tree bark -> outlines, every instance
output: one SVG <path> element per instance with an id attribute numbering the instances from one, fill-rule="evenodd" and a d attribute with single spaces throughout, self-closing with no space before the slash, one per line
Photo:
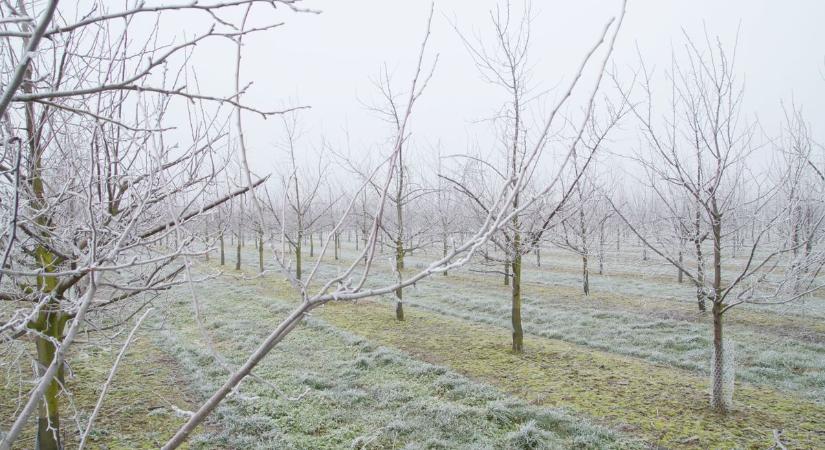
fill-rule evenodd
<path id="1" fill-rule="evenodd" d="M 715 366 L 712 383 L 712 395 L 711 404 L 718 412 L 726 412 L 727 405 L 725 404 L 723 384 L 724 380 L 724 349 L 722 316 L 724 306 L 722 298 L 722 279 L 721 246 L 722 235 L 721 222 L 722 217 L 718 210 L 715 194 L 711 199 L 711 223 L 714 247 L 713 252 L 714 273 L 713 292 L 713 305 L 712 309 L 713 315 L 714 343 L 715 358 L 714 362 Z"/>
<path id="2" fill-rule="evenodd" d="M 64 368 L 60 367 L 44 393 L 43 398 L 38 407 L 38 416 L 35 448 L 39 450 L 62 450 L 63 446 L 61 441 L 60 430 L 59 405 L 59 395 L 64 379 Z M 54 358 L 56 349 L 54 341 L 62 341 L 63 331 L 66 321 L 62 313 L 56 311 L 60 306 L 55 300 L 45 307 L 55 309 L 55 311 L 44 311 L 40 313 L 37 321 L 32 324 L 34 328 L 42 333 L 35 338 L 35 344 L 37 352 L 38 376 L 42 376 L 43 372 L 50 366 Z"/>
<path id="3" fill-rule="evenodd" d="M 512 350 L 521 353 L 523 350 L 523 333 L 521 315 L 521 280 L 522 258 L 520 246 L 520 236 L 516 231 L 513 242 L 516 252 L 513 259 L 512 268 L 513 277 L 512 288 L 512 308 L 511 315 L 513 331 Z"/>
<path id="4" fill-rule="evenodd" d="M 264 273 L 264 250 L 263 233 L 259 233 L 257 247 L 258 245 L 258 255 L 259 269 L 259 273 Z"/>
<path id="5" fill-rule="evenodd" d="M 302 274 L 302 241 L 303 237 L 299 230 L 299 232 L 296 240 L 295 249 L 296 271 L 296 278 L 300 281 Z"/>
<path id="6" fill-rule="evenodd" d="M 677 269 L 677 279 L 679 284 L 683 284 L 683 272 L 681 269 Z M 683 260 L 683 252 L 679 249 L 678 256 L 678 261 L 680 266 L 682 266 Z"/>
<path id="7" fill-rule="evenodd" d="M 726 406 L 724 396 L 724 361 L 725 357 L 723 347 L 723 334 L 722 307 L 721 303 L 714 302 L 712 309 L 713 315 L 713 336 L 714 358 L 714 369 L 712 375 L 711 404 L 713 408 L 722 413 L 726 412 Z"/>
<path id="8" fill-rule="evenodd" d="M 241 268 L 241 248 L 242 246 L 240 236 L 237 240 L 236 247 L 236 259 L 235 270 L 240 272 Z"/>
<path id="9" fill-rule="evenodd" d="M 221 266 L 225 265 L 225 255 L 224 236 L 223 231 L 221 231 L 219 236 L 220 246 L 220 264 Z"/>

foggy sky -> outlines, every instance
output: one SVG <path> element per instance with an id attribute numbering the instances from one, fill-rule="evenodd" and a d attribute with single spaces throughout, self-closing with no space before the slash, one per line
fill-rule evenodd
<path id="1" fill-rule="evenodd" d="M 323 136 L 334 145 L 343 147 L 345 129 L 349 133 L 354 154 L 362 154 L 391 135 L 392 130 L 363 105 L 378 98 L 373 81 L 385 62 L 394 76 L 395 87 L 401 91 L 407 87 L 423 34 L 429 1 L 373 0 L 324 1 L 305 1 L 304 6 L 322 10 L 321 14 L 297 14 L 283 10 L 284 27 L 248 39 L 244 49 L 243 80 L 255 82 L 245 100 L 263 108 L 295 104 L 310 105 L 312 109 L 302 113 L 305 135 L 301 148 L 311 148 Z M 712 38 L 718 36 L 728 50 L 733 48 L 738 31 L 737 68 L 746 85 L 746 113 L 757 116 L 769 134 L 777 131 L 782 118 L 781 101 L 800 104 L 820 141 L 825 110 L 825 26 L 825 2 L 820 0 L 776 1 L 730 1 L 696 0 L 687 1 L 631 0 L 613 59 L 618 71 L 630 70 L 638 64 L 637 47 L 648 65 L 668 69 L 672 50 L 678 57 L 684 45 L 683 32 L 702 42 L 706 33 Z M 438 52 L 439 59 L 435 74 L 413 118 L 413 134 L 418 152 L 439 141 L 446 154 L 464 152 L 472 142 L 490 146 L 489 125 L 477 121 L 489 117 L 502 102 L 501 91 L 483 81 L 450 22 L 467 34 L 492 43 L 489 10 L 495 6 L 495 0 L 444 0 L 436 2 L 428 62 Z M 534 91 L 551 90 L 546 100 L 551 101 L 560 85 L 571 77 L 585 50 L 592 46 L 606 21 L 619 13 L 620 1 L 533 1 L 535 13 L 530 61 Z M 282 128 L 277 120 L 264 121 L 249 114 L 246 133 L 257 172 L 275 171 L 284 153 L 273 146 L 282 139 Z M 195 54 L 201 80 L 202 88 L 227 91 L 233 85 L 233 48 L 229 42 Z M 513 2 L 513 9 L 521 9 L 521 2 Z"/>

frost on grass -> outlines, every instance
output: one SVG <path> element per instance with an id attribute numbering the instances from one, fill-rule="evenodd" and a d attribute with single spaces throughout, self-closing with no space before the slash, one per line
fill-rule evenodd
<path id="1" fill-rule="evenodd" d="M 588 442 L 583 448 L 626 448 L 635 444 L 602 428 L 574 418 L 563 412 L 528 405 L 437 365 L 420 362 L 408 356 L 333 327 L 322 320 L 311 317 L 295 331 L 255 370 L 257 375 L 276 385 L 289 396 L 310 390 L 300 401 L 290 401 L 251 379 L 243 383 L 240 396 L 233 395 L 219 407 L 210 419 L 210 431 L 201 434 L 192 442 L 193 448 L 348 448 L 466 448 L 573 448 L 580 442 Z M 219 278 L 208 283 L 203 300 L 204 320 L 216 347 L 231 364 L 239 364 L 267 328 L 286 312 L 289 305 L 258 294 L 253 287 Z M 179 311 L 158 336 L 158 340 L 183 366 L 201 397 L 208 396 L 227 376 L 201 344 L 201 336 L 188 312 L 188 305 L 173 305 Z M 512 447 L 516 435 L 552 446 Z M 238 309 L 236 301 L 240 297 L 244 298 L 244 309 Z"/>
<path id="2" fill-rule="evenodd" d="M 564 448 L 554 435 L 543 430 L 537 426 L 535 421 L 530 421 L 520 426 L 518 430 L 507 434 L 506 438 L 508 448 L 523 450 L 558 449 Z"/>
<path id="3" fill-rule="evenodd" d="M 590 299 L 570 298 L 570 291 L 524 286 L 523 291 L 523 325 L 526 333 L 644 359 L 651 362 L 670 365 L 703 374 L 710 374 L 709 362 L 712 353 L 710 324 L 702 320 L 691 321 L 665 317 L 651 317 L 650 310 L 636 310 L 619 305 L 606 308 L 594 308 Z M 771 335 L 764 327 L 747 326 L 734 323 L 728 324 L 728 331 L 737 341 L 737 377 L 741 380 L 791 391 L 806 399 L 821 403 L 825 398 L 825 386 L 822 382 L 822 374 L 825 370 L 825 342 L 788 336 Z M 407 304 L 465 320 L 510 328 L 509 304 L 501 299 L 507 292 L 461 280 L 458 276 L 445 280 L 438 277 L 420 288 L 406 299 Z M 765 345 L 766 336 L 771 339 L 771 345 Z M 533 276 L 551 276 L 545 273 Z"/>

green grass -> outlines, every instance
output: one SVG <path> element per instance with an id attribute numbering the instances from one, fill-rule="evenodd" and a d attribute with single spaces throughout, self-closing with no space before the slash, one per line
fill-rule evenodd
<path id="1" fill-rule="evenodd" d="M 558 409 L 534 406 L 488 386 L 476 383 L 446 368 L 422 362 L 311 317 L 288 336 L 256 370 L 257 374 L 275 384 L 290 397 L 307 392 L 301 400 L 293 401 L 254 381 L 244 383 L 240 396 L 230 397 L 209 419 L 213 429 L 194 438 L 192 445 L 197 448 L 225 447 L 230 448 L 500 448 L 629 448 L 639 446 L 631 440 Z M 218 350 L 233 364 L 239 363 L 289 309 L 288 292 L 283 285 L 259 280 L 239 282 L 230 278 L 209 281 L 202 289 L 206 326 Z M 184 370 L 202 396 L 210 394 L 226 377 L 224 371 L 215 367 L 190 316 L 188 301 L 183 295 L 170 309 L 175 312 L 158 338 Z"/>
<path id="2" fill-rule="evenodd" d="M 688 290 L 657 274 L 638 281 L 626 273 L 614 278 L 593 276 L 593 295 L 587 298 L 578 293 L 574 263 L 570 258 L 552 267 L 552 258 L 543 254 L 544 268 L 527 267 L 525 289 L 526 353 L 513 355 L 510 348 L 508 292 L 499 277 L 455 271 L 448 277 L 437 276 L 405 291 L 407 321 L 396 323 L 391 304 L 378 299 L 351 304 L 331 304 L 317 311 L 276 348 L 256 370 L 256 374 L 279 387 L 285 396 L 255 381 L 245 380 L 238 395 L 230 396 L 191 438 L 191 448 L 503 448 L 634 448 L 644 446 L 675 448 L 767 448 L 773 444 L 772 430 L 782 428 L 787 448 L 825 448 L 825 404 L 815 401 L 825 389 L 822 322 L 816 318 L 752 308 L 735 309 L 727 326 L 737 345 L 738 377 L 732 414 L 720 416 L 707 409 L 708 326 L 689 299 L 678 300 Z M 172 290 L 139 335 L 120 370 L 95 427 L 91 448 L 155 448 L 167 439 L 184 420 L 172 413 L 169 403 L 191 411 L 226 379 L 228 373 L 215 363 L 194 320 L 188 287 Z M 239 274 L 226 267 L 227 273 L 197 287 L 205 327 L 219 352 L 233 365 L 238 365 L 285 315 L 297 297 L 278 273 L 248 280 L 252 267 Z M 75 348 L 70 359 L 75 376 L 68 381 L 73 407 L 64 409 L 63 423 L 70 446 L 78 440 L 74 418 L 85 424 L 122 337 L 109 341 L 99 337 Z M 0 358 L 0 429 L 8 427 L 18 397 L 17 368 L 27 378 L 27 358 L 16 360 L 5 350 Z M 17 448 L 30 448 L 34 440 L 29 429 Z M 419 253 L 408 261 L 411 269 L 427 259 Z M 249 266 L 258 261 L 249 247 L 243 255 Z M 373 284 L 391 275 L 379 266 Z M 333 263 L 321 268 L 322 277 L 336 270 Z M 300 400 L 289 399 L 306 392 Z"/>
<path id="3" fill-rule="evenodd" d="M 158 448 L 183 422 L 183 418 L 175 415 L 170 404 L 182 409 L 188 409 L 194 406 L 197 399 L 193 397 L 188 382 L 171 359 L 152 344 L 145 330 L 132 344 L 118 370 L 87 442 L 87 448 L 115 449 Z M 106 379 L 120 345 L 112 345 L 98 337 L 90 344 L 77 344 L 71 352 L 70 359 L 73 376 L 67 376 L 67 388 L 71 395 L 61 394 L 62 415 L 61 420 L 66 448 L 76 447 L 80 437 L 77 422 L 85 426 L 98 398 L 101 386 Z M 23 395 L 30 385 L 19 385 L 19 377 L 2 370 L 0 379 L 0 429 L 8 429 L 17 410 L 18 388 L 23 388 Z M 34 444 L 34 417 L 13 448 L 32 448 Z"/>
<path id="4" fill-rule="evenodd" d="M 370 302 L 363 302 L 356 305 L 330 305 L 324 310 L 323 318 L 336 325 L 360 334 L 371 340 L 396 348 L 425 360 L 450 367 L 469 377 L 497 387 L 537 405 L 569 408 L 573 411 L 639 435 L 649 442 L 669 448 L 766 448 L 773 444 L 772 430 L 783 429 L 789 448 L 825 448 L 825 407 L 800 400 L 773 390 L 739 383 L 735 396 L 736 409 L 724 417 L 707 409 L 707 384 L 704 379 L 682 370 L 648 363 L 637 359 L 594 350 L 561 341 L 528 336 L 525 343 L 527 350 L 522 356 L 509 351 L 508 330 L 446 317 L 409 308 L 405 322 L 395 322 L 388 306 Z"/>

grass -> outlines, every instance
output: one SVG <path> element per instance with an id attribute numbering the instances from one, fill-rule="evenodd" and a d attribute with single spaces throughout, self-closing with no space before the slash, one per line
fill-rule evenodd
<path id="1" fill-rule="evenodd" d="M 655 444 L 670 448 L 766 448 L 773 444 L 772 430 L 783 429 L 789 448 L 822 448 L 825 444 L 825 407 L 797 399 L 771 389 L 743 384 L 737 386 L 735 411 L 725 416 L 716 415 L 707 408 L 707 385 L 705 379 L 681 370 L 554 340 L 529 336 L 526 341 L 527 350 L 523 356 L 512 353 L 508 348 L 509 336 L 506 330 L 433 314 L 409 308 L 405 322 L 394 322 L 388 306 L 370 302 L 354 305 L 330 305 L 323 311 L 323 318 L 340 327 L 362 334 L 369 339 L 414 355 L 424 360 L 450 367 L 469 377 L 497 387 L 533 404 L 568 408 L 576 413 L 597 418 L 617 428 L 632 432 Z"/>
<path id="2" fill-rule="evenodd" d="M 699 314 L 689 289 L 676 283 L 660 284 L 644 296 L 636 295 L 637 283 L 649 283 L 633 279 L 592 276 L 593 289 L 590 296 L 583 296 L 574 276 L 554 271 L 560 265 L 546 255 L 543 268 L 527 267 L 522 291 L 524 328 L 527 333 L 549 338 L 558 339 L 599 350 L 641 358 L 652 363 L 671 365 L 700 374 L 707 374 L 711 350 L 710 314 Z M 783 390 L 810 401 L 825 403 L 825 322 L 815 314 L 809 317 L 785 313 L 787 306 L 779 306 L 771 310 L 744 305 L 730 310 L 725 319 L 727 336 L 736 343 L 737 379 Z M 502 286 L 500 277 L 457 270 L 447 277 L 435 276 L 406 291 L 406 303 L 440 314 L 503 327 L 510 327 L 509 287 Z M 389 281 L 392 276 L 382 265 L 374 270 L 376 280 Z M 410 260 L 410 266 L 421 265 L 427 258 L 418 255 Z M 808 299 L 810 305 L 825 304 L 822 298 Z M 330 273 L 336 269 L 331 263 L 323 269 Z M 561 258 L 566 265 L 570 258 Z"/>
<path id="3" fill-rule="evenodd" d="M 167 355 L 153 346 L 145 331 L 132 345 L 120 366 L 87 442 L 87 448 L 116 449 L 157 448 L 183 423 L 183 418 L 176 415 L 170 405 L 183 409 L 193 407 L 196 401 L 188 387 L 188 382 Z M 64 433 L 64 444 L 68 448 L 76 447 L 80 439 L 79 422 L 84 428 L 99 395 L 99 388 L 105 380 L 120 346 L 97 338 L 92 344 L 79 344 L 72 350 L 70 358 L 73 375 L 67 377 L 67 387 L 72 396 L 61 396 L 62 411 L 61 423 Z M 19 405 L 17 401 L 20 391 L 25 393 L 31 386 L 18 384 L 20 378 L 3 371 L 0 376 L 0 429 L 8 429 Z M 32 448 L 34 444 L 34 418 L 13 448 Z"/>
<path id="4" fill-rule="evenodd" d="M 266 386 L 250 381 L 244 384 L 239 395 L 233 396 L 220 406 L 210 420 L 214 430 L 197 436 L 191 443 L 196 448 L 381 448 L 630 448 L 640 446 L 634 441 L 558 409 L 535 406 L 469 379 L 444 367 L 420 361 L 311 317 L 284 340 L 256 370 L 258 375 L 277 385 L 287 396 L 279 395 Z M 270 297 L 275 288 L 276 298 L 288 298 L 282 287 L 261 281 L 238 282 L 230 278 L 209 281 L 204 290 L 205 324 L 218 350 L 233 364 L 238 364 L 262 336 L 286 314 L 290 303 Z M 182 367 L 201 396 L 209 395 L 227 375 L 213 363 L 188 312 L 188 302 L 185 297 L 177 300 L 170 310 L 176 311 L 157 340 Z M 306 396 L 297 401 L 288 399 L 304 392 Z"/>
<path id="5" fill-rule="evenodd" d="M 732 311 L 726 329 L 736 342 L 738 371 L 734 412 L 724 417 L 708 411 L 706 372 L 710 351 L 707 318 L 696 314 L 689 287 L 667 283 L 666 271 L 652 270 L 649 276 L 637 277 L 628 272 L 592 278 L 593 296 L 579 295 L 575 259 L 546 252 L 542 269 L 528 265 L 525 271 L 524 312 L 527 351 L 522 356 L 510 352 L 508 291 L 497 276 L 455 271 L 448 277 L 437 276 L 405 291 L 407 321 L 396 323 L 390 303 L 329 304 L 302 324 L 267 357 L 255 373 L 277 386 L 282 394 L 251 379 L 221 405 L 189 442 L 192 448 L 484 448 L 507 449 L 552 448 L 767 448 L 773 444 L 772 430 L 782 428 L 787 448 L 825 448 L 825 330 L 822 298 L 813 297 L 804 312 L 745 306 Z M 165 441 L 184 420 L 173 413 L 171 405 L 192 410 L 224 381 L 228 373 L 214 361 L 195 322 L 187 288 L 173 290 L 139 336 L 118 374 L 93 434 L 92 448 L 153 448 Z M 233 270 L 198 287 L 204 325 L 219 352 L 233 365 L 238 365 L 287 312 L 296 296 L 279 275 L 248 279 L 251 268 L 238 276 Z M 63 414 L 69 445 L 78 439 L 73 419 L 85 422 L 120 343 L 98 339 L 75 348 L 70 361 L 76 376 L 68 381 L 74 407 Z M 6 348 L 0 359 L 0 418 L 11 417 L 18 398 L 17 369 L 26 369 L 26 359 L 15 360 Z M 378 266 L 373 284 L 391 276 L 386 267 Z M 251 266 L 258 260 L 252 248 L 244 249 L 244 260 Z M 427 258 L 418 253 L 408 260 L 411 268 L 422 265 Z M 334 273 L 337 265 L 327 260 L 319 275 Z M 31 448 L 33 440 L 30 429 L 19 448 Z M 10 424 L 0 419 L 0 430 Z"/>

